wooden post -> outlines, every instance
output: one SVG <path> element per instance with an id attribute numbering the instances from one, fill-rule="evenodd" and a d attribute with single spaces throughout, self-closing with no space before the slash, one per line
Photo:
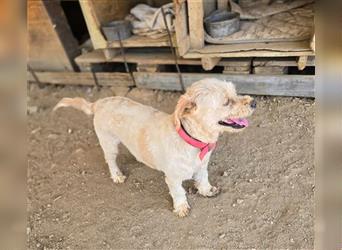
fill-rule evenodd
<path id="1" fill-rule="evenodd" d="M 213 69 L 216 65 L 221 59 L 220 57 L 205 57 L 201 58 L 201 60 L 203 69 L 208 70 L 209 70 Z"/>
<path id="2" fill-rule="evenodd" d="M 311 50 L 315 52 L 315 33 L 312 38 L 310 44 L 310 48 L 313 49 Z"/>
<path id="3" fill-rule="evenodd" d="M 188 28 L 187 13 L 186 5 L 185 1 L 175 0 L 174 0 L 175 16 L 175 33 L 176 37 L 177 51 L 179 56 L 182 56 L 189 50 L 190 46 L 190 40 Z"/>
<path id="4" fill-rule="evenodd" d="M 101 25 L 98 19 L 97 18 L 94 8 L 92 0 L 80 0 L 79 2 L 86 22 L 93 45 L 94 49 L 102 48 L 106 48 L 107 46 L 107 42 L 103 35 L 101 31 Z"/>
<path id="5" fill-rule="evenodd" d="M 190 48 L 193 49 L 200 49 L 204 47 L 204 30 L 203 23 L 204 15 L 203 0 L 188 0 L 188 16 L 190 39 Z"/>

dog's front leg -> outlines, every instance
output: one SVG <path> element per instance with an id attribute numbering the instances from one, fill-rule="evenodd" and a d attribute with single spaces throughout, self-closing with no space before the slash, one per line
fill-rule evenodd
<path id="1" fill-rule="evenodd" d="M 208 179 L 208 172 L 207 165 L 203 165 L 194 175 L 195 185 L 198 190 L 198 192 L 202 195 L 207 197 L 211 197 L 215 196 L 220 193 L 220 189 L 216 187 L 211 185 Z"/>
<path id="2" fill-rule="evenodd" d="M 166 177 L 165 180 L 169 188 L 170 195 L 172 196 L 174 209 L 173 212 L 175 212 L 179 217 L 183 217 L 187 216 L 190 210 L 190 207 L 187 201 L 185 189 L 182 186 L 182 180 L 178 179 L 175 180 L 171 178 Z"/>

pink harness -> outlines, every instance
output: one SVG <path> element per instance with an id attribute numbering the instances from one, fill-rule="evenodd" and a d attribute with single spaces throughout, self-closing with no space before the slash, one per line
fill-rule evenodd
<path id="1" fill-rule="evenodd" d="M 186 142 L 192 146 L 200 149 L 199 157 L 201 161 L 205 156 L 205 155 L 216 147 L 216 143 L 205 143 L 193 138 L 186 132 L 182 126 L 180 126 L 180 127 L 177 131 L 181 138 Z"/>

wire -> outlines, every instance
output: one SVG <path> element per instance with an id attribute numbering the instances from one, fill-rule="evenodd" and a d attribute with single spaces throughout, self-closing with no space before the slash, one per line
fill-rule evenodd
<path id="1" fill-rule="evenodd" d="M 164 23 L 166 28 L 169 40 L 170 48 L 175 60 L 176 67 L 179 78 L 179 80 L 182 92 L 183 92 L 184 94 L 185 90 L 184 84 L 182 76 L 178 63 L 178 59 L 176 54 L 175 49 L 173 45 L 171 33 L 168 26 L 165 14 L 163 7 L 161 7 L 161 11 L 163 16 Z"/>
<path id="2" fill-rule="evenodd" d="M 122 43 L 121 37 L 119 31 L 117 33 L 119 40 L 120 47 L 122 56 L 123 56 L 125 68 L 127 73 L 129 73 L 131 77 L 132 81 L 135 87 L 136 85 L 137 87 L 136 83 L 133 73 L 129 68 L 126 58 L 125 52 L 124 51 L 124 47 Z"/>

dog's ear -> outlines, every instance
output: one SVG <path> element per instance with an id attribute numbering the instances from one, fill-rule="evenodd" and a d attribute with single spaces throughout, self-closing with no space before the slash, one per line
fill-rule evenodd
<path id="1" fill-rule="evenodd" d="M 177 103 L 174 114 L 174 122 L 176 129 L 179 129 L 181 124 L 180 123 L 180 119 L 185 116 L 192 113 L 196 108 L 196 104 L 187 94 L 181 96 Z"/>

